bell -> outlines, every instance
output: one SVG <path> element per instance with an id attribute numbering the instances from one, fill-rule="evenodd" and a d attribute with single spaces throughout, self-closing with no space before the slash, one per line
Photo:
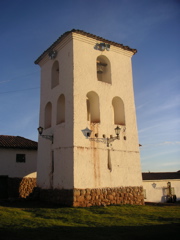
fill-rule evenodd
<path id="1" fill-rule="evenodd" d="M 97 72 L 98 74 L 102 74 L 103 72 L 102 68 L 101 70 L 100 68 Z"/>
<path id="2" fill-rule="evenodd" d="M 99 62 L 97 62 L 97 72 L 98 74 L 102 74 L 103 72 L 103 65 Z"/>

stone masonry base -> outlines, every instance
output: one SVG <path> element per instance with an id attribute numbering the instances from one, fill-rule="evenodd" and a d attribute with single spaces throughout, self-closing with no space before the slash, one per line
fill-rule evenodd
<path id="1" fill-rule="evenodd" d="M 39 192 L 40 200 L 66 206 L 83 207 L 97 206 L 116 205 L 126 204 L 137 205 L 144 205 L 143 187 L 139 186 L 137 187 L 127 187 L 109 188 L 87 189 L 60 190 L 58 189 L 39 189 Z"/>

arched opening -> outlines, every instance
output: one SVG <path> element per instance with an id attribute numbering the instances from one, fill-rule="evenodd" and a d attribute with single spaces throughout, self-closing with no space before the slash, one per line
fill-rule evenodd
<path id="1" fill-rule="evenodd" d="M 87 110 L 87 121 L 90 121 L 92 123 L 99 123 L 100 121 L 100 114 L 99 101 L 99 97 L 96 92 L 90 91 L 92 92 L 88 92 L 86 96 L 87 96 L 86 102 Z"/>
<path id="2" fill-rule="evenodd" d="M 51 74 L 51 89 L 55 87 L 59 84 L 59 65 L 58 61 L 55 61 L 53 64 Z"/>
<path id="3" fill-rule="evenodd" d="M 110 62 L 108 58 L 105 56 L 102 55 L 98 56 L 96 61 L 97 69 L 97 79 L 100 81 L 105 82 L 111 84 L 111 71 Z"/>
<path id="4" fill-rule="evenodd" d="M 52 106 L 51 102 L 49 102 L 46 104 L 45 111 L 45 116 L 44 120 L 45 118 L 44 125 L 45 129 L 51 127 L 51 123 L 52 113 Z"/>
<path id="5" fill-rule="evenodd" d="M 112 101 L 113 108 L 114 112 L 114 124 L 121 125 L 125 125 L 125 117 L 124 104 L 121 98 L 119 97 L 114 97 Z"/>
<path id="6" fill-rule="evenodd" d="M 61 94 L 59 98 L 58 97 L 57 106 L 57 119 L 56 123 L 59 124 L 65 122 L 65 98 L 64 94 Z"/>

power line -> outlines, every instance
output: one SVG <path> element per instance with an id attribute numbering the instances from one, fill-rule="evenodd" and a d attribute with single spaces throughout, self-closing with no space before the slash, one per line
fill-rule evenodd
<path id="1" fill-rule="evenodd" d="M 19 76 L 14 77 L 8 80 L 6 80 L 0 81 L 0 85 L 2 83 L 4 83 L 16 80 L 23 80 L 19 78 L 22 78 L 23 76 L 23 78 L 31 75 L 38 72 L 39 71 L 35 71 L 30 73 L 24 74 L 23 74 Z"/>
<path id="2" fill-rule="evenodd" d="M 20 90 L 10 91 L 4 92 L 0 92 L 0 94 L 14 93 L 17 92 L 27 91 L 31 90 L 40 89 L 40 87 L 35 87 L 37 88 L 29 88 Z"/>

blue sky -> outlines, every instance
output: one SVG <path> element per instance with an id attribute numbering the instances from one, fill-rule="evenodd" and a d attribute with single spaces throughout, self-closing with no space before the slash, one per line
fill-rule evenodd
<path id="1" fill-rule="evenodd" d="M 139 141 L 142 145 L 141 150 L 141 161 L 142 171 L 176 171 L 180 170 L 180 0 L 174 0 L 61 0 L 0 0 L 0 48 L 1 52 L 0 77 L 0 135 L 7 135 L 22 136 L 37 141 L 38 136 L 37 131 L 39 119 L 40 67 L 33 63 L 41 53 L 45 50 L 61 35 L 65 32 L 74 28 L 83 30 L 102 37 L 137 49 L 138 53 L 134 55 L 132 59 L 136 109 L 139 137 Z"/>

